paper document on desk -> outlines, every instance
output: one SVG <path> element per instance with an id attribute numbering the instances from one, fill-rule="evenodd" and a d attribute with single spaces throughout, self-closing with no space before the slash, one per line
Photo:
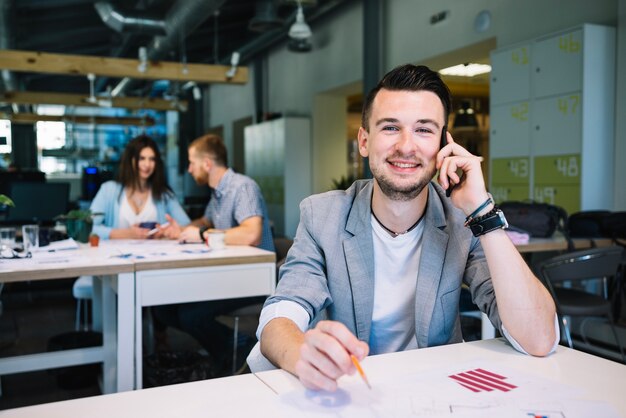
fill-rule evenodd
<path id="1" fill-rule="evenodd" d="M 80 248 L 78 244 L 72 237 L 67 239 L 58 241 L 50 242 L 50 244 L 44 247 L 40 247 L 33 249 L 32 253 L 45 252 L 53 252 L 67 250 L 75 250 Z"/>
<path id="2" fill-rule="evenodd" d="M 286 413 L 306 417 L 324 416 L 365 418 L 374 417 L 518 417 L 540 416 L 564 418 L 597 416 L 608 417 L 620 417 L 616 410 L 606 402 L 586 400 L 582 390 L 557 382 L 511 370 L 499 364 L 483 361 L 451 368 L 434 370 L 379 380 L 375 375 L 369 375 L 372 391 L 352 376 L 340 379 L 338 391 L 332 392 L 306 390 L 304 387 L 279 395 Z"/>

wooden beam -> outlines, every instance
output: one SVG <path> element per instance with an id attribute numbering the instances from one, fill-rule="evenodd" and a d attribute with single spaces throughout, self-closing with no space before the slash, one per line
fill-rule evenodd
<path id="1" fill-rule="evenodd" d="M 34 105 L 41 104 L 56 104 L 70 106 L 78 106 L 99 107 L 97 103 L 88 102 L 88 97 L 83 95 L 52 92 L 9 91 L 4 93 L 0 93 L 0 103 L 9 103 Z M 151 109 L 165 111 L 171 110 L 178 111 L 187 111 L 188 104 L 186 100 L 182 100 L 176 101 L 157 98 L 117 97 L 112 98 L 100 97 L 97 99 L 110 100 L 112 106 L 101 106 L 105 107 L 134 109 Z"/>
<path id="2" fill-rule="evenodd" d="M 64 115 L 60 116 L 44 115 L 39 115 L 30 113 L 4 114 L 0 113 L 0 119 L 9 119 L 12 123 L 21 124 L 33 124 L 39 121 L 63 122 L 75 124 L 117 125 L 154 126 L 154 119 L 150 117 L 114 117 L 92 116 L 74 116 Z"/>
<path id="3" fill-rule="evenodd" d="M 184 64 L 177 62 L 149 61 L 146 70 L 142 72 L 138 69 L 140 62 L 136 59 L 113 58 L 75 55 L 13 50 L 0 50 L 0 68 L 15 71 L 41 73 L 51 73 L 71 75 L 81 75 L 94 74 L 98 76 L 117 77 L 128 77 L 138 79 L 162 79 L 182 81 L 193 81 L 201 83 L 220 83 L 243 84 L 247 82 L 248 76 L 248 67 L 238 67 L 234 77 L 227 79 L 226 74 L 230 66 L 201 64 Z"/>

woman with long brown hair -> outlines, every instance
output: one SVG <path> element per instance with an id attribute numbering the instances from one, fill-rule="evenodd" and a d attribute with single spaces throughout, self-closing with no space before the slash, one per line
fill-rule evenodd
<path id="1" fill-rule="evenodd" d="M 120 162 L 117 181 L 109 181 L 102 184 L 90 207 L 92 212 L 102 214 L 94 217 L 93 233 L 104 239 L 144 239 L 152 237 L 157 238 L 163 236 L 165 229 L 161 230 L 160 226 L 166 222 L 166 214 L 171 216 L 177 223 L 187 225 L 190 220 L 166 182 L 164 167 L 157 144 L 149 136 L 141 135 L 131 140 L 126 146 Z M 156 226 L 156 233 L 149 233 Z"/>

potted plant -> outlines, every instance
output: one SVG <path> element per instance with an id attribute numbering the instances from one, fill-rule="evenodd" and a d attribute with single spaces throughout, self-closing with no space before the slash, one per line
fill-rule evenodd
<path id="1" fill-rule="evenodd" d="M 102 215 L 99 213 L 92 213 L 90 209 L 83 210 L 79 209 L 75 209 L 68 212 L 67 214 L 57 217 L 57 219 L 63 221 L 66 226 L 67 234 L 72 238 L 80 242 L 87 243 L 93 226 L 93 217 L 97 215 Z"/>
<path id="2" fill-rule="evenodd" d="M 14 207 L 15 206 L 13 201 L 7 196 L 3 194 L 0 194 L 0 203 L 1 205 L 10 206 Z"/>

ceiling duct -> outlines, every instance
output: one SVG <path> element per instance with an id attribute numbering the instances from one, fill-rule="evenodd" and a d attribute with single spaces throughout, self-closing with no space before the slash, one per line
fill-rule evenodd
<path id="1" fill-rule="evenodd" d="M 158 61 L 163 59 L 168 52 L 179 49 L 181 39 L 184 39 L 188 34 L 192 32 L 224 4 L 226 0 L 179 0 L 168 12 L 164 20 L 167 31 L 167 36 L 156 36 L 150 43 L 147 48 L 147 58 L 151 61 Z M 133 80 L 129 78 L 123 78 L 113 89 L 111 93 L 113 97 L 117 96 L 121 94 L 132 86 Z"/>
<path id="2" fill-rule="evenodd" d="M 265 32 L 282 27 L 284 21 L 277 16 L 274 0 L 259 0 L 256 4 L 256 14 L 250 21 L 248 27 L 249 31 L 261 32 Z"/>
<path id="3" fill-rule="evenodd" d="M 163 36 L 167 34 L 166 25 L 164 20 L 152 19 L 140 15 L 132 16 L 128 13 L 124 14 L 114 8 L 112 4 L 108 2 L 96 2 L 94 6 L 100 17 L 105 24 L 117 32 L 122 33 L 140 33 Z"/>

